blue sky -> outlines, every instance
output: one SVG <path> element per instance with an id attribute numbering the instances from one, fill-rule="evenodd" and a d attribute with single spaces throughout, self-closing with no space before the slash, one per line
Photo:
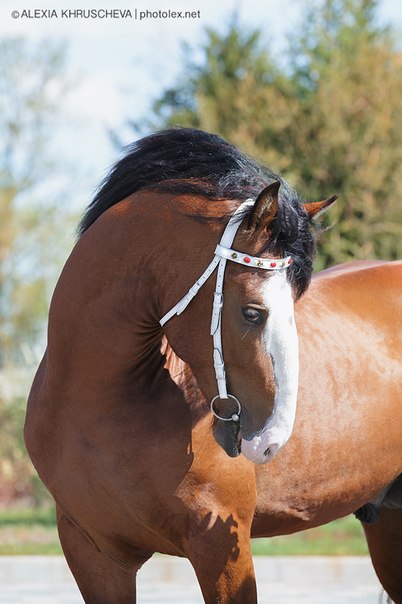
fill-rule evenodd
<path id="1" fill-rule="evenodd" d="M 18 0 L 2 0 L 0 11 L 0 35 L 22 35 L 33 41 L 45 38 L 66 41 L 68 45 L 68 70 L 73 79 L 78 82 L 66 100 L 60 130 L 54 134 L 53 147 L 57 156 L 79 168 L 79 177 L 73 176 L 76 184 L 75 207 L 81 210 L 88 202 L 92 192 L 108 167 L 117 157 L 116 151 L 110 144 L 107 133 L 108 128 L 119 130 L 127 117 L 138 118 L 146 113 L 151 101 L 163 87 L 174 81 L 180 68 L 181 41 L 196 43 L 201 40 L 202 30 L 207 26 L 221 27 L 234 10 L 238 11 L 244 23 L 262 28 L 271 42 L 271 47 L 279 51 L 285 39 L 297 22 L 305 3 L 301 0 L 140 0 L 123 0 L 117 4 L 109 0 L 101 3 L 89 0 L 80 0 L 74 3 L 60 0 L 35 3 L 34 7 L 46 10 L 56 10 L 58 17 L 12 18 L 11 11 L 21 12 L 29 3 Z M 134 19 L 128 18 L 108 19 L 61 18 L 61 10 L 76 8 L 84 9 L 97 8 L 130 10 L 133 15 L 135 10 L 140 11 L 150 10 L 154 12 L 170 10 L 199 12 L 201 16 L 191 19 Z M 402 3 L 398 0 L 383 0 L 380 5 L 379 19 L 390 22 L 402 32 Z"/>

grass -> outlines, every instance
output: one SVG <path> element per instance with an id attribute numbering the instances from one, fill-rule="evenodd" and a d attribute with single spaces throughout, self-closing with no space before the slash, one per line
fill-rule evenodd
<path id="1" fill-rule="evenodd" d="M 304 556 L 313 555 L 329 555 L 333 556 L 348 555 L 368 555 L 368 549 L 360 522 L 356 520 L 354 516 L 349 516 L 319 527 L 291 535 L 274 537 L 269 539 L 257 539 L 252 541 L 252 551 L 254 555 L 300 555 Z"/>
<path id="2" fill-rule="evenodd" d="M 252 550 L 254 555 L 328 555 L 334 556 L 341 555 L 367 555 L 368 551 L 360 523 L 351 515 L 318 528 L 313 529 L 292 535 L 275 537 L 268 539 L 257 539 L 252 541 Z M 57 555 L 63 554 L 58 539 L 54 509 L 16 509 L 14 510 L 0 510 L 0 555 Z"/>
<path id="3" fill-rule="evenodd" d="M 43 508 L 28 508 L 0 509 L 0 528 L 5 527 L 20 525 L 26 526 L 35 525 L 49 527 L 56 527 L 56 516 L 54 507 Z"/>
<path id="4" fill-rule="evenodd" d="M 20 509 L 0 510 L 0 555 L 58 555 L 63 553 L 59 542 L 56 525 L 55 512 L 53 508 L 45 509 Z"/>

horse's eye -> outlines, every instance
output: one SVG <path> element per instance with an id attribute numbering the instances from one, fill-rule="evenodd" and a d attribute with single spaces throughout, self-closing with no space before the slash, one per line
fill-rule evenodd
<path id="1" fill-rule="evenodd" d="M 255 325 L 260 325 L 264 323 L 265 319 L 265 313 L 261 310 L 258 309 L 254 307 L 248 307 L 242 308 L 242 313 L 244 318 L 246 321 Z"/>

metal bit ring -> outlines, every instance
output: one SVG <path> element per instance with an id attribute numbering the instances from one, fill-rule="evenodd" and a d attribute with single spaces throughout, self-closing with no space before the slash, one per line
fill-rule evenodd
<path id="1" fill-rule="evenodd" d="M 230 416 L 232 417 L 223 417 L 218 414 L 215 410 L 214 407 L 214 403 L 216 400 L 221 398 L 220 395 L 217 395 L 211 400 L 210 407 L 213 414 L 216 418 L 222 421 L 230 421 L 239 422 L 239 417 L 242 409 L 239 400 L 234 396 L 228 393 L 227 397 L 236 401 L 238 407 L 237 412 L 235 412 Z"/>

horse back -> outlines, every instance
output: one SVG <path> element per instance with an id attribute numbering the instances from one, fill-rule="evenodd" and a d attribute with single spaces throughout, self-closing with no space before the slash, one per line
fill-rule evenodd
<path id="1" fill-rule="evenodd" d="M 385 329 L 388 325 L 392 330 L 402 319 L 402 261 L 389 262 L 374 260 L 358 261 L 336 266 L 316 274 L 313 278 L 308 295 L 312 297 L 321 297 L 327 306 L 336 312 L 340 308 L 358 315 L 363 320 L 367 320 L 371 323 L 382 322 Z"/>

